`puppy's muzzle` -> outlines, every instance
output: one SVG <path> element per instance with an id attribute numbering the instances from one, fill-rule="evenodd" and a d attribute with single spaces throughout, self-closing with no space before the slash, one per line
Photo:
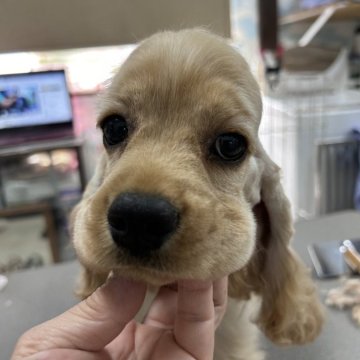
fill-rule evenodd
<path id="1" fill-rule="evenodd" d="M 179 222 L 179 212 L 167 199 L 155 195 L 140 193 L 122 193 L 115 198 L 108 211 L 108 220 L 110 232 L 115 243 L 121 248 L 134 256 L 141 257 L 148 255 L 152 252 L 160 249 L 165 242 L 170 238 L 171 234 L 175 232 Z"/>

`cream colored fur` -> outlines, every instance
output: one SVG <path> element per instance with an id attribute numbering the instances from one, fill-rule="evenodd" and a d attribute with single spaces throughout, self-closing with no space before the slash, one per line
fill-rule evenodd
<path id="1" fill-rule="evenodd" d="M 314 286 L 306 269 L 289 247 L 293 231 L 289 204 L 281 188 L 279 169 L 268 157 L 259 141 L 258 132 L 262 111 L 260 91 L 244 59 L 221 38 L 201 30 L 185 30 L 178 32 L 163 32 L 144 40 L 114 76 L 100 103 L 99 125 L 107 115 L 122 114 L 129 123 L 129 137 L 126 143 L 115 149 L 105 151 L 96 172 L 85 193 L 83 199 L 74 211 L 73 229 L 74 245 L 85 271 L 79 293 L 85 297 L 104 281 L 110 271 L 144 281 L 155 286 L 173 282 L 180 278 L 213 279 L 230 274 L 229 291 L 231 298 L 226 316 L 218 331 L 216 346 L 216 359 L 263 359 L 263 354 L 257 349 L 256 334 L 259 328 L 273 341 L 282 344 L 301 344 L 313 340 L 321 329 L 323 314 Z M 115 245 L 108 230 L 107 211 L 113 199 L 122 192 L 136 191 L 160 195 L 168 199 L 181 211 L 181 222 L 177 231 L 151 260 L 146 262 L 129 256 Z M 249 147 L 246 157 L 240 164 L 223 164 L 209 156 L 209 147 L 218 134 L 237 131 L 246 137 Z M 254 296 L 261 299 L 259 306 L 254 306 Z"/>

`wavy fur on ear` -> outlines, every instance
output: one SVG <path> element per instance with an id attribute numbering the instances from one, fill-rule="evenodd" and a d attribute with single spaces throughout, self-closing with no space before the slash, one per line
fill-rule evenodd
<path id="1" fill-rule="evenodd" d="M 261 196 L 261 202 L 254 207 L 254 213 L 257 223 L 257 243 L 255 253 L 246 267 L 231 275 L 229 291 L 231 296 L 243 298 L 248 298 L 252 291 L 262 296 L 262 303 L 257 322 L 259 326 L 269 339 L 280 344 L 301 344 L 313 340 L 321 330 L 324 316 L 323 310 L 317 296 L 316 289 L 306 268 L 290 248 L 289 243 L 293 233 L 292 222 L 289 202 L 284 194 L 280 181 L 279 168 L 267 157 L 267 166 L 262 177 Z"/>

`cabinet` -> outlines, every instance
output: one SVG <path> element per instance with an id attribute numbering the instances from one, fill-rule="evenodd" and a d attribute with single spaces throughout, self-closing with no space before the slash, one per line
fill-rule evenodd
<path id="1" fill-rule="evenodd" d="M 39 142 L 34 144 L 18 146 L 0 149 L 0 203 L 2 207 L 21 205 L 40 201 L 56 199 L 62 196 L 66 196 L 66 192 L 77 192 L 81 193 L 85 187 L 86 181 L 83 161 L 82 156 L 82 139 L 67 139 L 53 141 Z"/>
<path id="2" fill-rule="evenodd" d="M 68 230 L 68 216 L 74 204 L 79 200 L 86 183 L 82 153 L 82 139 L 68 139 L 52 141 L 40 142 L 35 144 L 12 147 L 0 149 L 0 218 L 7 218 L 22 217 L 32 215 L 43 215 L 45 229 L 42 231 L 48 240 L 53 262 L 57 262 L 73 256 L 72 252 L 67 245 L 69 241 Z"/>

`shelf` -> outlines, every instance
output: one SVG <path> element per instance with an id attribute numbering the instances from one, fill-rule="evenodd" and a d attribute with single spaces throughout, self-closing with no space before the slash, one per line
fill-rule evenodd
<path id="1" fill-rule="evenodd" d="M 313 21 L 323 13 L 324 11 L 333 7 L 335 8 L 335 12 L 331 17 L 329 21 L 339 21 L 360 20 L 360 2 L 342 1 L 322 6 L 307 10 L 299 11 L 293 14 L 290 14 L 281 18 L 279 22 L 281 26 L 300 22 L 306 22 Z"/>

